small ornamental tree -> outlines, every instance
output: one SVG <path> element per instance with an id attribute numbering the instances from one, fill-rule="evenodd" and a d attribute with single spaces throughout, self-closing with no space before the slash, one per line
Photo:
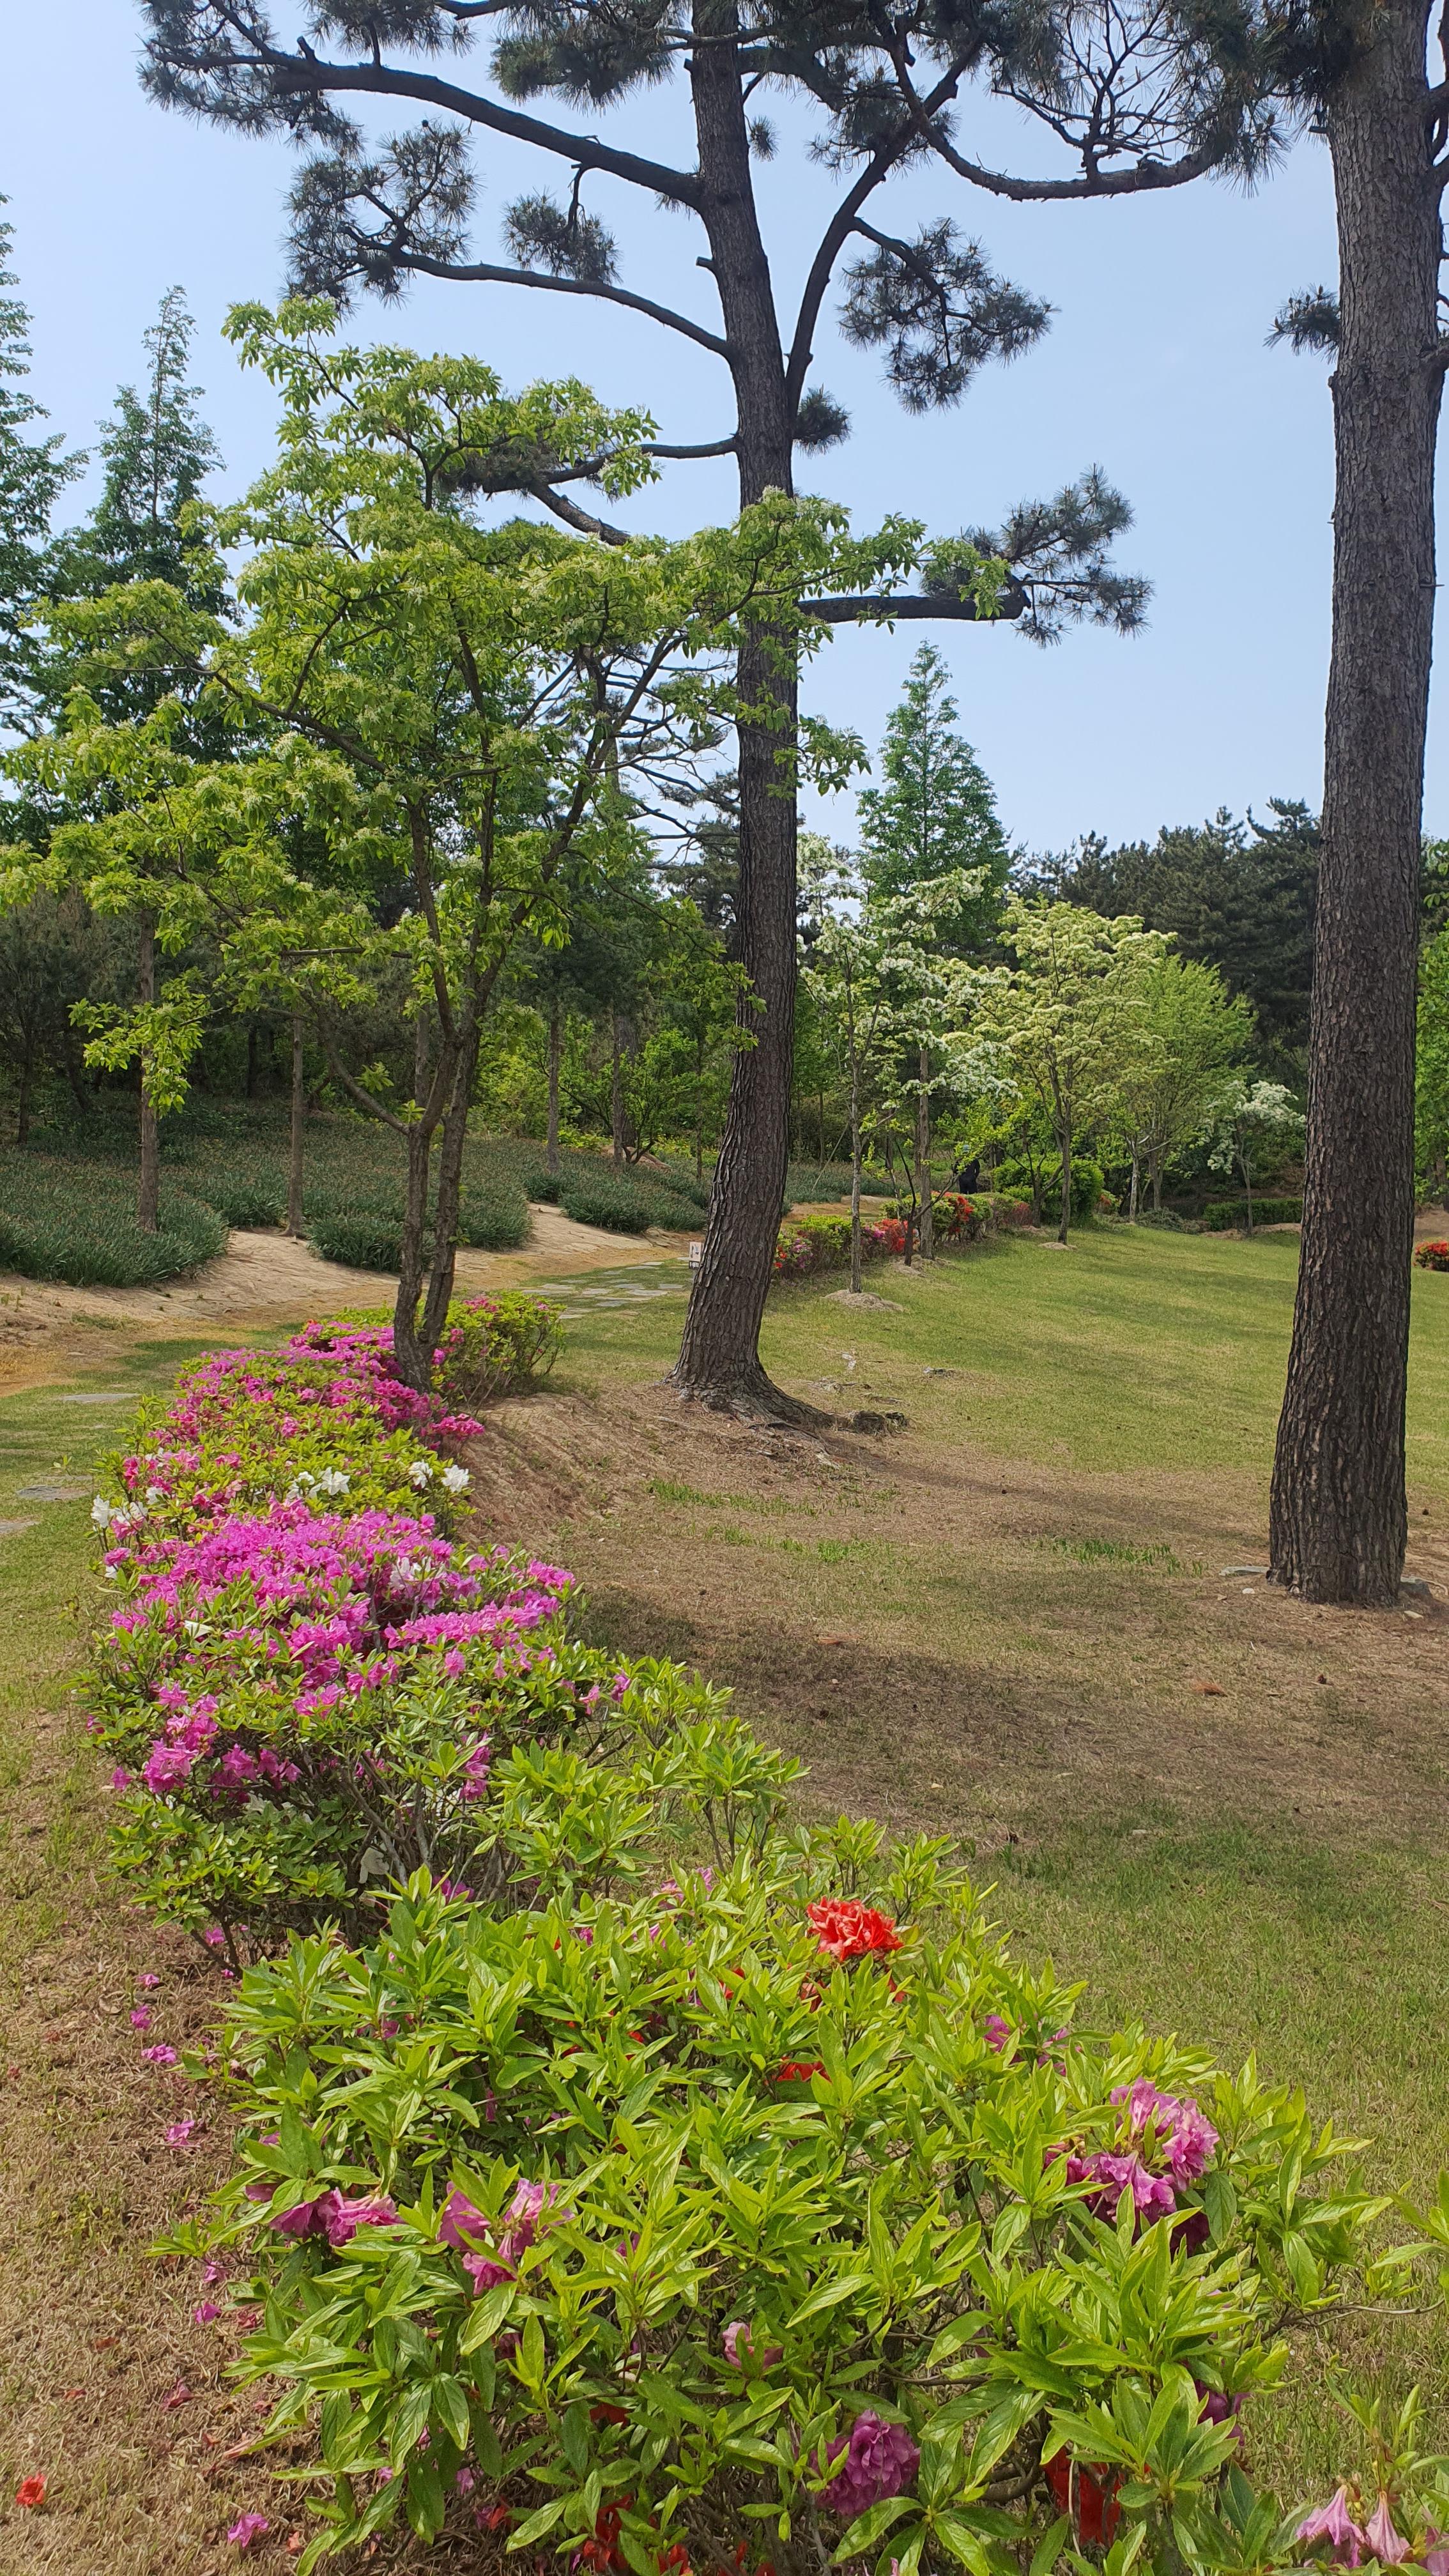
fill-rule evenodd
<path id="1" fill-rule="evenodd" d="M 1210 1168 L 1241 1178 L 1245 1192 L 1247 1233 L 1253 1233 L 1252 1187 L 1255 1165 L 1265 1150 L 1283 1151 L 1303 1133 L 1303 1116 L 1285 1085 L 1239 1075 L 1225 1091 L 1213 1123 L 1213 1138 L 1208 1157 Z"/>
<path id="2" fill-rule="evenodd" d="M 1147 1015 L 1146 980 L 1167 952 L 1165 940 L 1130 917 L 1109 920 L 1068 904 L 1015 900 L 1007 906 L 1003 932 L 1014 962 L 983 975 L 976 1030 L 1047 1121 L 1062 1161 L 1060 1242 L 1068 1241 L 1073 1150 L 1082 1127 L 1107 1113 L 1119 1069 L 1143 1044 Z"/>
<path id="3" fill-rule="evenodd" d="M 880 1128 L 905 1114 L 919 1136 L 923 1085 L 950 1082 L 962 1041 L 951 1034 L 964 1013 L 973 973 L 938 945 L 941 924 L 959 918 L 984 892 L 982 871 L 954 870 L 895 894 L 875 894 L 854 872 L 846 852 L 833 852 L 815 835 L 804 841 L 812 918 L 804 980 L 843 1072 L 848 1096 L 851 1151 L 851 1293 L 860 1294 L 862 1258 L 861 1209 L 862 1142 L 868 1123 Z M 917 1178 L 918 1203 L 930 1214 L 929 1169 Z"/>

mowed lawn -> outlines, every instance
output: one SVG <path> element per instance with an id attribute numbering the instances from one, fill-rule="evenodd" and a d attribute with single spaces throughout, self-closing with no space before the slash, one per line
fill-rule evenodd
<path id="1" fill-rule="evenodd" d="M 633 1651 L 680 1653 L 735 1689 L 755 1724 L 806 1764 L 805 1799 L 964 1839 L 993 1914 L 1021 1950 L 1086 1983 L 1081 2012 L 1093 2024 L 1134 2018 L 1303 2085 L 1316 2112 L 1369 2139 L 1373 2174 L 1423 2187 L 1449 2145 L 1449 1607 L 1361 1616 L 1311 1610 L 1226 1567 L 1262 1564 L 1267 1485 L 1290 1319 L 1297 1240 L 1181 1237 L 1088 1229 L 1064 1252 L 1026 1238 L 867 1278 L 888 1306 L 847 1309 L 822 1284 L 775 1294 L 764 1340 L 774 1374 L 831 1413 L 902 1411 L 905 1431 L 781 1439 L 679 1405 L 660 1382 L 676 1343 L 686 1274 L 671 1261 L 571 1281 L 568 1351 L 549 1390 L 501 1408 L 474 1457 L 484 1527 L 561 1553 L 579 1569 L 594 1630 Z M 0 1520 L 32 1523 L 0 1532 L 0 1757 L 6 1789 L 0 1959 L 9 2292 L 0 2297 L 0 2468 L 18 2475 L 74 2457 L 104 2486 L 108 2548 L 137 2571 L 211 2567 L 216 2457 L 244 2431 L 214 2338 L 191 2327 L 188 2285 L 145 2262 L 147 2239 L 225 2156 L 220 2134 L 182 2171 L 156 2147 L 160 2108 L 126 2020 L 138 1969 L 158 1961 L 192 2023 L 210 2008 L 183 1955 L 121 1906 L 104 1864 L 104 1799 L 72 1687 L 95 1602 L 86 1496 L 92 1458 L 195 1348 L 109 1331 L 67 1348 L 65 1379 L 0 1400 Z M 1416 2379 L 1449 2421 L 1449 2352 L 1435 2323 L 1362 2314 L 1305 2341 L 1306 2393 L 1254 2411 L 1251 2465 L 1294 2497 L 1353 2463 L 1327 2393 L 1330 2368 L 1345 2361 L 1396 2393 Z M 1449 1595 L 1449 1278 L 1417 1275 L 1410 1420 L 1411 1567 Z M 0 2528 L 0 2568 L 51 2564 L 13 2520 Z M 197 2394 L 174 2418 L 162 2402 L 178 2379 Z"/>

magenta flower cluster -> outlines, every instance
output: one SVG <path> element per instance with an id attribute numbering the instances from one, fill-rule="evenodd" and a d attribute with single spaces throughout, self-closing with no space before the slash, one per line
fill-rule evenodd
<path id="1" fill-rule="evenodd" d="M 561 2205 L 562 2186 L 556 2183 L 519 2181 L 505 2213 L 506 2226 L 495 2242 L 490 2235 L 491 2222 L 460 2189 L 452 2190 L 439 2216 L 439 2240 L 462 2254 L 463 2267 L 480 2293 L 516 2275 L 520 2262 L 546 2224 L 566 2220 L 573 2213 Z M 491 2246 L 491 2252 L 479 2252 L 479 2245 Z"/>
<path id="2" fill-rule="evenodd" d="M 1066 2171 L 1070 2182 L 1094 2184 L 1086 2204 L 1099 2218 L 1114 2219 L 1123 2194 L 1129 2194 L 1138 2217 L 1147 2225 L 1178 2210 L 1180 2190 L 1202 2179 L 1218 2143 L 1218 2133 L 1191 2098 L 1162 2093 L 1145 2077 L 1115 2089 L 1110 2099 L 1124 2109 L 1124 2136 L 1119 2147 L 1084 2154 L 1068 2151 Z M 1183 2224 L 1195 2235 L 1207 2235 L 1201 2211 L 1193 2210 Z"/>
<path id="3" fill-rule="evenodd" d="M 536 1560 L 520 1568 L 501 1550 L 470 1554 L 451 1543 L 437 1514 L 468 1482 L 461 1466 L 435 1468 L 428 1444 L 478 1429 L 392 1377 L 388 1333 L 311 1324 L 276 1358 L 221 1352 L 188 1375 L 148 1449 L 121 1462 L 122 1506 L 98 1499 L 94 1516 L 105 1537 L 105 1570 L 124 1596 L 114 1611 L 101 1679 L 127 1709 L 127 1751 L 140 1776 L 118 1766 L 112 1785 L 169 1800 L 186 1791 L 225 1809 L 270 1795 L 284 1801 L 302 1776 L 292 1752 L 264 1739 L 283 1720 L 305 1722 L 427 1673 L 501 1681 L 530 1667 L 527 1638 L 556 1618 L 571 1580 L 564 1569 Z M 460 1786 L 465 1801 L 486 1794 L 490 1758 L 486 1735 L 467 1747 Z M 149 1710 L 155 1732 L 129 1752 Z"/>
<path id="4" fill-rule="evenodd" d="M 1426 2576 L 1449 2576 L 1449 2533 L 1427 2528 L 1415 2539 L 1407 2537 L 1396 2526 L 1392 2497 L 1380 2491 L 1373 2508 L 1360 2523 L 1355 2517 L 1346 2486 L 1340 2486 L 1326 2504 L 1313 2512 L 1297 2527 L 1296 2539 L 1307 2548 L 1324 2547 L 1330 2564 L 1356 2569 L 1368 2559 L 1383 2567 L 1403 2566 L 1426 2570 Z M 1359 2513 L 1364 2507 L 1354 2494 Z"/>
<path id="5" fill-rule="evenodd" d="M 835 2475 L 820 2493 L 820 2502 L 839 2514 L 853 2516 L 903 2492 L 915 2477 L 919 2464 L 919 2449 L 902 2426 L 887 2421 L 868 2408 L 857 2417 L 849 2435 L 827 2445 L 827 2460 L 837 2464 Z"/>

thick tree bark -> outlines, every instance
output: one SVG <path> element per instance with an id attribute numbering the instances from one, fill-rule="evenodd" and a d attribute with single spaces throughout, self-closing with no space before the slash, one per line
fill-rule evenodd
<path id="1" fill-rule="evenodd" d="M 286 1231 L 292 1237 L 301 1238 L 305 1232 L 304 1193 L 305 1120 L 306 1116 L 302 1017 L 298 1012 L 291 1019 L 291 1074 L 288 1195 Z"/>
<path id="2" fill-rule="evenodd" d="M 792 1420 L 824 1419 L 774 1388 L 758 1356 L 758 1336 L 771 1277 L 787 1172 L 796 977 L 796 802 L 791 768 L 798 714 L 798 670 L 792 647 L 767 631 L 753 630 L 744 639 L 737 662 L 740 700 L 772 710 L 772 721 L 739 723 L 740 871 L 737 903 L 741 959 L 748 982 L 739 1002 L 739 1021 L 752 1042 L 737 1048 L 707 1230 L 672 1384 L 717 1408 Z M 691 58 L 690 71 L 703 190 L 701 206 L 721 301 L 737 404 L 740 501 L 747 507 L 769 490 L 792 491 L 793 426 L 786 394 L 784 358 L 770 275 L 754 205 L 740 62 L 731 37 L 739 27 L 735 0 L 695 0 L 695 27 L 709 39 Z"/>
<path id="3" fill-rule="evenodd" d="M 142 1231 L 156 1232 L 159 1220 L 159 1140 L 157 1116 L 150 1092 L 148 1056 L 143 1048 L 140 1067 L 138 1225 Z M 156 998 L 156 946 L 154 918 L 148 913 L 141 916 L 138 967 L 138 998 L 144 1009 L 154 1005 Z"/>
<path id="4" fill-rule="evenodd" d="M 1422 783 L 1434 589 L 1433 467 L 1440 394 L 1437 311 L 1441 216 L 1430 160 L 1423 6 L 1391 0 L 1374 15 L 1374 43 L 1333 92 L 1327 117 L 1339 228 L 1341 337 L 1333 384 L 1336 469 L 1332 651 L 1326 713 L 1324 808 L 1315 933 L 1303 1230 L 1293 1337 L 1273 1475 L 1269 1555 L 1275 1580 L 1316 1601 L 1386 1607 L 1397 1600 L 1406 1535 L 1404 1436 L 1413 1205 L 1413 1077 Z"/>
<path id="5" fill-rule="evenodd" d="M 562 1038 L 562 1014 L 558 997 L 554 996 L 551 1003 L 548 1031 L 546 1167 L 550 1174 L 557 1175 L 560 1169 L 559 1132 L 559 1111 Z"/>

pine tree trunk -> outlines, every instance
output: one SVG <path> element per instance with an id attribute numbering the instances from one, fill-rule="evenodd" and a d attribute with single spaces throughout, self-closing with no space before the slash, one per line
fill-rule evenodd
<path id="1" fill-rule="evenodd" d="M 148 1057 L 143 1047 L 140 1068 L 138 1225 L 142 1231 L 155 1233 L 159 1220 L 159 1139 L 157 1115 L 150 1095 Z M 144 913 L 141 923 L 138 968 L 138 999 L 143 1008 L 154 1006 L 156 995 L 156 950 L 154 917 Z"/>
<path id="2" fill-rule="evenodd" d="M 291 1021 L 291 1071 L 288 1194 L 286 1230 L 290 1237 L 301 1238 L 305 1235 L 304 1187 L 306 1103 L 304 1069 L 303 1020 L 300 1013 L 293 1013 Z"/>
<path id="3" fill-rule="evenodd" d="M 562 1037 L 562 1015 L 559 1001 L 556 995 L 552 1000 L 548 1028 L 546 1170 L 556 1176 L 560 1169 L 559 1134 L 559 1104 Z"/>
<path id="4" fill-rule="evenodd" d="M 758 1336 L 771 1280 L 787 1171 L 796 976 L 796 809 L 790 774 L 779 759 L 796 741 L 798 671 L 763 632 L 747 632 L 737 660 L 740 699 L 774 708 L 777 723 L 739 725 L 740 864 L 737 910 L 741 960 L 747 980 L 737 1015 L 753 1042 L 734 1051 L 728 1106 L 705 1240 L 672 1382 L 678 1390 L 717 1407 L 799 1421 L 824 1419 L 774 1388 L 758 1357 Z M 737 36 L 740 15 L 734 0 L 695 0 L 694 26 L 706 38 L 691 57 L 690 71 L 711 269 L 720 295 L 737 403 L 741 506 L 757 502 L 768 489 L 792 491 L 793 429 L 786 402 L 782 348 L 769 271 L 755 212 Z"/>
<path id="5" fill-rule="evenodd" d="M 922 1261 L 934 1259 L 934 1234 L 930 1166 L 930 1133 L 929 1056 L 927 1046 L 920 1045 L 918 1059 L 918 1089 L 916 1107 L 916 1188 L 919 1205 L 919 1250 Z"/>
<path id="6" fill-rule="evenodd" d="M 1436 360 L 1440 209 L 1430 172 L 1423 7 L 1390 0 L 1373 16 L 1373 46 L 1332 92 L 1327 118 L 1339 228 L 1341 336 L 1333 383 L 1336 472 L 1332 650 L 1325 725 L 1325 791 L 1315 930 L 1303 1227 L 1293 1336 L 1273 1474 L 1269 1554 L 1275 1579 L 1314 1601 L 1386 1607 L 1397 1599 L 1406 1537 L 1404 1434 L 1413 1206 L 1413 1078 L 1423 760 L 1434 592 L 1433 470 L 1441 378 Z"/>

